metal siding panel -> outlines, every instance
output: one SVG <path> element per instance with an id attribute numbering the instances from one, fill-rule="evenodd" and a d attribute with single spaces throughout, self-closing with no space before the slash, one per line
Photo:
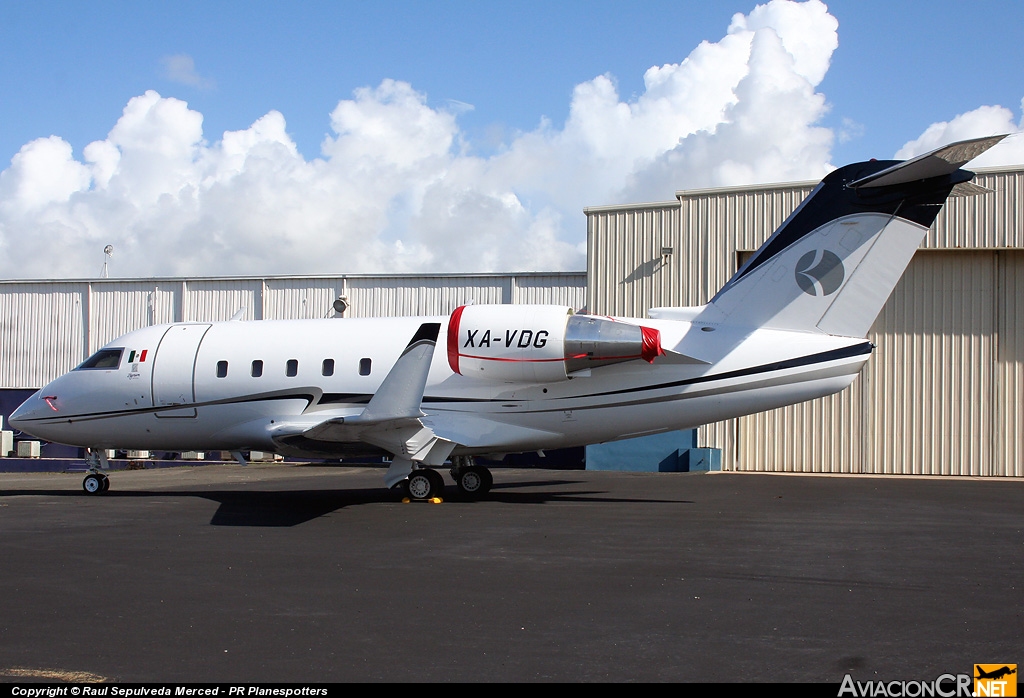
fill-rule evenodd
<path id="1" fill-rule="evenodd" d="M 184 321 L 204 322 L 227 321 L 241 308 L 245 308 L 242 320 L 252 320 L 257 318 L 257 309 L 262 308 L 261 297 L 262 279 L 233 279 L 207 280 L 187 281 Z"/>
<path id="2" fill-rule="evenodd" d="M 4 285 L 0 297 L 0 345 L 3 349 L 3 357 L 0 361 L 0 384 L 5 388 L 38 388 L 54 378 L 71 369 L 86 358 L 85 343 L 85 321 L 88 287 L 86 282 L 27 282 Z"/>
<path id="3" fill-rule="evenodd" d="M 950 198 L 938 216 L 934 225 L 927 235 L 922 247 L 929 249 L 962 248 L 1024 248 L 1024 170 L 1006 171 L 983 171 L 977 172 L 976 183 L 994 191 L 986 195 Z"/>
<path id="4" fill-rule="evenodd" d="M 421 277 L 391 277 L 349 278 L 347 287 L 352 310 L 348 315 L 352 317 L 440 315 L 451 313 L 456 307 L 469 303 L 486 304 L 503 304 L 511 294 L 509 277 L 467 277 L 425 276 Z"/>
<path id="5" fill-rule="evenodd" d="M 1021 410 L 1024 405 L 1024 252 L 1014 250 L 998 252 L 998 270 L 996 298 L 999 309 L 998 315 L 999 329 L 996 365 L 997 372 L 995 450 L 993 475 L 1024 477 L 1024 415 Z"/>
<path id="6" fill-rule="evenodd" d="M 586 304 L 586 273 L 581 273 L 574 275 L 544 275 L 518 276 L 512 277 L 513 283 L 513 295 L 512 302 L 518 304 L 544 304 L 565 305 L 577 310 L 584 308 Z"/>
<path id="7" fill-rule="evenodd" d="M 114 282 L 92 283 L 91 308 L 89 314 L 89 355 L 109 342 L 130 331 L 151 325 L 156 323 L 157 309 L 162 306 L 169 308 L 171 300 L 168 293 L 160 294 L 154 285 L 147 282 L 118 281 Z"/>
<path id="8" fill-rule="evenodd" d="M 174 322 L 176 318 L 180 316 L 181 294 L 180 286 L 176 284 L 165 284 L 158 282 L 151 287 L 151 308 L 152 314 L 150 324 L 162 324 Z"/>
<path id="9" fill-rule="evenodd" d="M 994 254 L 981 252 L 918 253 L 869 335 L 879 348 L 868 369 L 872 372 L 871 419 L 871 449 L 865 461 L 869 473 L 985 475 L 991 474 L 994 379 L 993 370 L 995 335 Z"/>
<path id="10" fill-rule="evenodd" d="M 683 250 L 678 241 L 679 219 L 679 202 L 670 202 L 622 210 L 588 210 L 588 297 L 590 311 L 597 314 L 642 317 L 650 307 L 678 304 L 679 288 L 678 271 L 686 266 L 678 260 L 684 257 Z M 668 247 L 674 251 L 666 258 L 662 256 L 662 249 Z"/>
<path id="11" fill-rule="evenodd" d="M 860 454 L 860 439 L 843 437 L 858 433 L 861 419 L 863 396 L 856 383 L 852 387 L 838 394 L 817 400 L 744 417 L 738 420 L 739 433 L 736 468 L 740 470 L 813 473 L 830 472 L 859 472 Z"/>
<path id="12" fill-rule="evenodd" d="M 320 278 L 295 278 L 291 279 L 269 279 L 264 282 L 263 299 L 263 319 L 314 319 L 334 316 L 333 303 L 342 292 L 343 283 L 340 279 Z"/>

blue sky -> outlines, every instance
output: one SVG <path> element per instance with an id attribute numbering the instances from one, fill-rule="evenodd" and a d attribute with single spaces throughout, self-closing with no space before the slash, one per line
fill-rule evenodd
<path id="1" fill-rule="evenodd" d="M 4 2 L 0 5 L 0 156 L 5 162 L 29 139 L 57 134 L 79 148 L 106 135 L 129 99 L 149 89 L 184 100 L 204 115 L 207 139 L 247 126 L 272 108 L 282 112 L 303 155 L 315 156 L 329 128 L 327 114 L 357 87 L 375 85 L 387 77 L 408 82 L 437 106 L 454 99 L 474 106 L 459 118 L 477 148 L 485 149 L 509 130 L 530 130 L 545 116 L 560 124 L 566 117 L 573 86 L 603 73 L 614 75 L 624 98 L 642 90 L 642 73 L 651 66 L 679 62 L 702 40 L 718 40 L 733 14 L 752 10 L 753 2 L 417 2 L 173 2 Z M 862 126 L 862 135 L 835 148 L 837 162 L 864 157 L 887 157 L 929 125 L 988 103 L 1019 110 L 1024 87 L 1024 2 L 935 2 L 923 3 L 850 0 L 827 4 L 839 23 L 839 46 L 821 90 L 833 106 L 824 123 L 840 129 L 844 117 Z M 196 73 L 211 85 L 188 85 L 168 79 L 161 59 L 184 53 L 194 58 Z"/>
<path id="2" fill-rule="evenodd" d="M 301 167 L 332 159 L 320 149 L 325 138 L 337 138 L 331 113 L 361 88 L 378 89 L 387 79 L 409 85 L 432 115 L 450 116 L 454 123 L 436 128 L 454 133 L 446 165 L 380 194 L 383 217 L 354 219 L 383 246 L 373 255 L 351 262 L 363 271 L 384 267 L 412 271 L 444 266 L 422 251 L 452 238 L 475 222 L 469 214 L 443 225 L 426 219 L 423 190 L 458 164 L 457 154 L 486 159 L 487 174 L 541 166 L 527 157 L 494 159 L 497 154 L 529 149 L 525 135 L 565 141 L 576 88 L 607 74 L 624 109 L 644 98 L 648 68 L 682 63 L 701 42 L 721 42 L 735 13 L 751 14 L 756 2 L 645 2 L 201 2 L 0 2 L 0 169 L 9 168 L 0 197 L 32 188 L 11 161 L 26 144 L 53 136 L 70 145 L 73 167 L 83 162 L 86 145 L 106 139 L 131 100 L 152 90 L 202 116 L 202 143 L 215 147 L 225 131 L 243 131 L 272 110 L 281 113 Z M 889 158 L 932 126 L 990 104 L 1004 107 L 1019 126 L 1024 92 L 1024 2 L 952 2 L 906 3 L 844 0 L 827 4 L 838 25 L 838 48 L 815 50 L 828 71 L 810 86 L 823 105 L 809 106 L 807 128 L 830 139 L 792 168 L 779 168 L 776 178 L 765 162 L 744 163 L 736 175 L 715 174 L 691 158 L 684 178 L 669 166 L 625 173 L 615 183 L 580 180 L 579 191 L 565 194 L 507 176 L 486 194 L 512 207 L 494 226 L 494 235 L 537 235 L 539 245 L 549 244 L 548 257 L 515 259 L 516 265 L 580 266 L 582 206 L 617 203 L 635 198 L 668 198 L 677 187 L 741 183 L 743 177 L 772 181 L 819 177 L 821 168 L 872 157 Z M 84 225 L 68 207 L 100 192 L 101 180 L 92 172 L 67 174 L 78 183 L 62 194 L 39 195 L 68 215 L 56 237 L 71 248 L 121 236 L 120 248 L 142 247 L 156 221 L 140 214 Z M 230 254 L 240 240 L 268 235 L 226 223 L 210 212 L 204 199 L 185 221 L 160 219 L 159 226 L 197 226 L 200 219 L 222 231 L 221 251 Z M 193 259 L 172 267 L 143 263 L 141 257 L 126 265 L 125 273 L 200 273 Z M 23 231 L 42 220 L 0 216 L 0 250 Z M 238 273 L 274 273 L 273 257 L 240 259 L 230 268 Z M 129 204 L 143 213 L 139 199 L 107 199 L 89 214 Z M 279 272 L 294 273 L 311 268 L 297 251 Z M 667 177 L 663 187 L 646 190 L 642 184 L 660 173 Z M 0 275 L 18 275 L 30 267 L 0 264 Z M 80 263 L 71 262 L 55 273 L 74 274 Z M 610 166 L 601 156 L 579 167 Z M 376 94 L 371 101 L 393 104 L 395 97 Z M 127 145 L 115 143 L 126 163 Z"/>

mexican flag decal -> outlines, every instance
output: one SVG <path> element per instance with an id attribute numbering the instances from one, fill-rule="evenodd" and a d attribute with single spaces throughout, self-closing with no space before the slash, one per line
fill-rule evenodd
<path id="1" fill-rule="evenodd" d="M 140 362 L 145 362 L 148 350 L 143 350 L 140 352 L 134 350 L 130 352 L 128 362 L 132 363 L 137 361 Z"/>

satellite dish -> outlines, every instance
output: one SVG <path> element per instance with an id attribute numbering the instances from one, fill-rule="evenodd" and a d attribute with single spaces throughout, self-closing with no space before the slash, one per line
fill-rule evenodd
<path id="1" fill-rule="evenodd" d="M 112 254 L 114 250 L 113 245 L 109 244 L 104 247 L 103 253 L 108 257 L 112 257 Z"/>
<path id="2" fill-rule="evenodd" d="M 350 306 L 346 295 L 340 295 L 333 303 L 333 309 L 339 314 L 343 314 L 348 308 Z"/>

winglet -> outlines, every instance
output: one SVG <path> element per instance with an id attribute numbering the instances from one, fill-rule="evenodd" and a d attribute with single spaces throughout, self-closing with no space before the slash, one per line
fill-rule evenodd
<path id="1" fill-rule="evenodd" d="M 441 323 L 422 323 L 362 413 L 354 418 L 346 418 L 345 423 L 365 423 L 407 418 L 415 419 L 423 416 L 420 407 Z"/>

